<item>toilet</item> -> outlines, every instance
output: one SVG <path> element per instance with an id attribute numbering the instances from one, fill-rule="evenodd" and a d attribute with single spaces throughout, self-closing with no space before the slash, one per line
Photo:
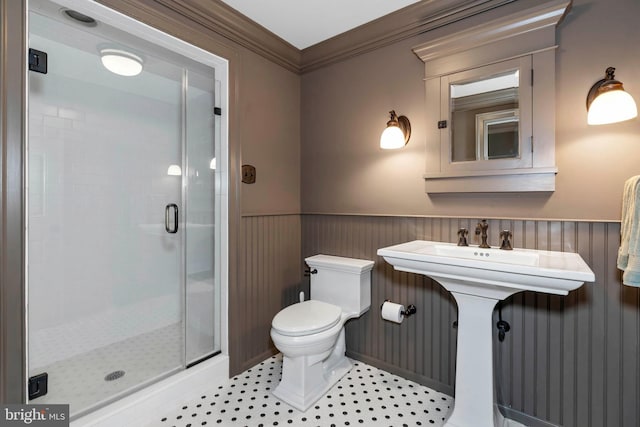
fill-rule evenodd
<path id="1" fill-rule="evenodd" d="M 270 334 L 275 346 L 283 354 L 282 380 L 272 392 L 279 399 L 304 412 L 321 397 L 344 375 L 351 369 L 351 362 L 345 356 L 345 338 L 344 323 L 350 319 L 358 317 L 369 310 L 371 302 L 371 273 L 374 261 L 323 255 L 317 255 L 304 259 L 310 268 L 310 300 L 299 302 L 283 309 L 273 319 Z"/>

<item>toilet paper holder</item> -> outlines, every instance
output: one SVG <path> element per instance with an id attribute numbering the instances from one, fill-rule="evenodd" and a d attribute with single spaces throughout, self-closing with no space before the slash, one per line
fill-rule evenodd
<path id="1" fill-rule="evenodd" d="M 416 313 L 417 309 L 415 305 L 411 304 L 407 306 L 406 306 L 405 310 L 400 313 L 406 318 Z M 385 302 L 391 302 L 391 300 L 385 299 L 381 305 L 380 307 L 381 309 Z"/>

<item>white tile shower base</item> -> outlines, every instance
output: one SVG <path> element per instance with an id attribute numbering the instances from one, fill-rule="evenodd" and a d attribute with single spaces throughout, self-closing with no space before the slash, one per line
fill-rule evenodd
<path id="1" fill-rule="evenodd" d="M 95 405 L 101 404 L 142 384 L 181 366 L 183 344 L 181 323 L 178 323 L 133 337 L 30 371 L 30 376 L 43 372 L 48 372 L 48 394 L 29 401 L 34 404 L 64 403 L 70 405 L 70 411 L 72 415 L 82 412 Z M 105 376 L 116 371 L 123 371 L 124 375 L 114 380 L 106 381 Z"/>
<path id="2" fill-rule="evenodd" d="M 453 405 L 453 398 L 446 395 L 358 361 L 353 361 L 354 367 L 315 404 L 304 413 L 280 401 L 271 394 L 271 389 L 277 385 L 281 376 L 282 363 L 281 354 L 272 357 L 235 377 L 223 385 L 214 388 L 199 398 L 185 403 L 155 420 L 148 426 L 161 427 L 235 426 L 392 426 L 442 426 Z"/>

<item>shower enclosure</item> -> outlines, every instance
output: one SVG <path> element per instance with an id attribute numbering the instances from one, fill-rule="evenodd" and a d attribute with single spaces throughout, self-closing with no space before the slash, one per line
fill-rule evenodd
<path id="1" fill-rule="evenodd" d="M 220 275 L 222 183 L 221 93 L 225 90 L 218 69 L 223 60 L 203 51 L 200 56 L 166 47 L 169 43 L 138 36 L 118 29 L 117 14 L 91 2 L 30 0 L 29 7 L 28 141 L 28 198 L 27 253 L 29 402 L 34 403 L 69 403 L 72 416 L 83 414 L 221 352 Z M 85 9 L 67 7 L 87 3 Z"/>

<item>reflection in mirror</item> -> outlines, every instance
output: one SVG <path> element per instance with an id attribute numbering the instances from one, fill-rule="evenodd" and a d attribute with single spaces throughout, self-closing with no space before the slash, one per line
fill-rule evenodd
<path id="1" fill-rule="evenodd" d="M 509 72 L 468 82 L 463 82 L 450 85 L 451 113 L 451 161 L 455 162 L 512 158 L 517 158 L 519 154 L 519 101 L 518 97 L 519 77 L 519 70 Z"/>
<path id="2" fill-rule="evenodd" d="M 511 109 L 478 114 L 476 116 L 476 145 L 479 151 L 477 157 L 486 160 L 517 157 L 519 142 L 518 136 L 519 114 L 518 109 Z"/>

